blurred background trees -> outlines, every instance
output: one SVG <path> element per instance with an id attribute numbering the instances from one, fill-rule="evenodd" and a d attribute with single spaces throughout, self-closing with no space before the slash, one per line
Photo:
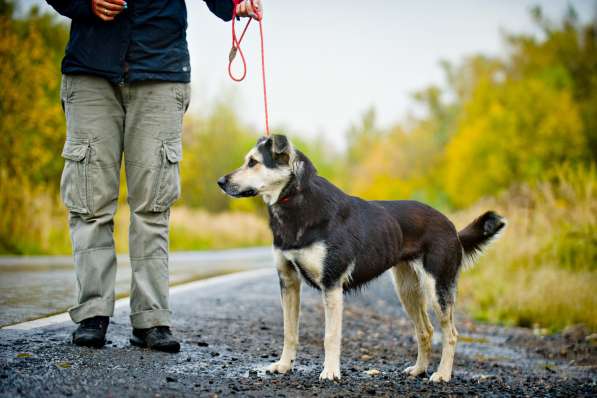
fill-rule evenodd
<path id="1" fill-rule="evenodd" d="M 349 133 L 349 155 L 363 151 L 363 156 L 351 159 L 363 167 L 352 187 L 359 194 L 373 198 L 392 197 L 415 197 L 448 208 L 459 208 L 471 205 L 482 197 L 494 195 L 518 183 L 538 181 L 549 175 L 551 171 L 565 163 L 589 165 L 597 160 L 595 135 L 597 131 L 597 57 L 595 24 L 579 25 L 572 9 L 559 25 L 543 18 L 539 9 L 534 9 L 533 14 L 544 35 L 541 39 L 532 36 L 512 34 L 505 36 L 510 48 L 509 56 L 503 59 L 488 58 L 480 55 L 468 57 L 457 65 L 443 62 L 446 81 L 445 87 L 430 87 L 415 94 L 415 98 L 426 110 L 424 117 L 402 123 L 382 133 L 373 127 L 358 134 Z M 370 125 L 371 111 L 364 115 L 363 127 Z M 371 138 L 368 143 L 361 136 Z"/>
<path id="2" fill-rule="evenodd" d="M 340 152 L 327 142 L 324 135 L 310 141 L 292 134 L 295 145 L 312 157 L 321 174 L 351 193 L 371 199 L 412 198 L 428 202 L 445 210 L 458 209 L 471 205 L 484 197 L 494 196 L 518 184 L 544 180 L 564 164 L 589 166 L 597 160 L 597 56 L 595 24 L 580 24 L 572 8 L 559 23 L 547 20 L 537 7 L 531 15 L 543 35 L 507 34 L 508 54 L 501 58 L 473 55 L 457 63 L 442 62 L 445 84 L 421 89 L 412 97 L 423 109 L 422 116 L 413 116 L 388 128 L 379 128 L 374 108 L 364 111 L 361 121 L 346 132 L 347 149 Z M 59 65 L 68 36 L 67 27 L 35 8 L 22 18 L 15 18 L 12 3 L 1 0 L 0 89 L 0 180 L 1 192 L 0 252 L 56 251 L 69 249 L 67 243 L 52 242 L 50 230 L 65 222 L 57 194 L 62 163 L 59 153 L 64 139 L 64 121 L 59 99 Z M 205 115 L 186 115 L 184 136 L 185 160 L 182 164 L 183 197 L 177 206 L 203 209 L 209 212 L 238 211 L 266 215 L 258 200 L 233 201 L 221 194 L 213 182 L 222 174 L 238 167 L 248 148 L 254 144 L 258 133 L 240 121 L 229 101 L 223 98 Z M 50 212 L 58 218 L 49 222 Z M 64 232 L 59 227 L 57 238 Z"/>
<path id="3" fill-rule="evenodd" d="M 0 252 L 24 252 L 35 249 L 37 242 L 46 239 L 47 210 L 54 207 L 59 185 L 62 162 L 59 155 L 63 144 L 64 130 L 63 116 L 59 99 L 60 83 L 59 67 L 68 35 L 67 27 L 54 21 L 53 17 L 39 14 L 37 9 L 32 9 L 25 19 L 13 19 L 13 4 L 0 0 L 0 206 L 2 213 L 0 220 Z"/>
<path id="4" fill-rule="evenodd" d="M 485 207 L 495 207 L 510 218 L 511 230 L 485 262 L 464 277 L 461 291 L 479 318 L 527 325 L 543 321 L 554 328 L 582 320 L 597 329 L 596 297 L 586 293 L 597 284 L 597 207 L 595 165 L 597 161 L 597 21 L 581 24 L 572 8 L 559 22 L 549 21 L 538 7 L 530 13 L 542 34 L 504 34 L 509 51 L 501 58 L 475 54 L 454 63 L 443 61 L 445 80 L 443 85 L 426 87 L 412 96 L 424 111 L 383 129 L 377 124 L 375 108 L 365 110 L 360 121 L 346 132 L 347 148 L 342 151 L 329 144 L 324 134 L 310 140 L 287 131 L 296 146 L 310 156 L 321 174 L 350 193 L 371 199 L 419 199 L 451 213 L 460 228 Z M 0 253 L 25 254 L 70 252 L 66 213 L 59 200 L 58 189 L 63 162 L 60 153 L 66 131 L 59 99 L 61 61 L 69 29 L 36 9 L 17 19 L 11 2 L 0 1 Z M 183 196 L 173 210 L 171 248 L 179 250 L 231 247 L 270 243 L 264 206 L 257 200 L 231 200 L 217 190 L 216 178 L 239 166 L 246 151 L 255 143 L 259 132 L 243 124 L 224 97 L 205 114 L 188 114 L 185 121 L 182 172 Z M 116 221 L 118 251 L 126 251 L 126 207 L 122 205 Z M 560 289 L 562 298 L 537 310 L 544 290 Z M 501 267 L 500 283 L 495 283 L 492 267 Z"/>

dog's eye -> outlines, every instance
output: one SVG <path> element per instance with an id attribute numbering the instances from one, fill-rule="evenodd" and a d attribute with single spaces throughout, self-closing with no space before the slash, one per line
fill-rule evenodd
<path id="1" fill-rule="evenodd" d="M 249 168 L 253 167 L 258 163 L 254 158 L 250 158 L 249 163 L 248 161 L 248 166 Z"/>

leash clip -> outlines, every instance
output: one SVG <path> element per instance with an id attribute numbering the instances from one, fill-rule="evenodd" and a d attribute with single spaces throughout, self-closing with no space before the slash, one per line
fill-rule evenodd
<path id="1" fill-rule="evenodd" d="M 229 58 L 229 62 L 232 62 L 235 58 L 238 51 L 238 48 L 233 45 L 230 50 L 228 58 Z"/>

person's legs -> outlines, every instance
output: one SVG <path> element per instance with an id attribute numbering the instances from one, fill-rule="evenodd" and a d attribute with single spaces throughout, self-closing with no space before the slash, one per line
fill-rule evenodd
<path id="1" fill-rule="evenodd" d="M 112 316 L 114 307 L 114 289 L 116 269 L 116 260 L 113 236 L 113 216 L 116 211 L 119 187 L 119 175 L 121 160 L 124 113 L 117 90 L 105 79 L 89 76 L 63 76 L 61 98 L 67 121 L 67 136 L 62 155 L 66 159 L 61 181 L 61 196 L 69 212 L 69 220 L 76 272 L 78 293 L 77 304 L 68 311 L 72 319 L 76 323 L 97 316 Z"/>
<path id="2" fill-rule="evenodd" d="M 170 326 L 170 313 L 168 301 L 168 238 L 169 208 L 180 195 L 179 161 L 182 157 L 182 119 L 188 105 L 189 97 L 189 85 L 182 83 L 158 82 L 141 82 L 123 87 L 123 97 L 126 110 L 126 116 L 124 140 L 124 152 L 128 191 L 128 200 L 131 211 L 131 221 L 129 233 L 130 258 L 133 272 L 131 290 L 131 321 L 134 329 L 147 329 L 159 326 Z"/>

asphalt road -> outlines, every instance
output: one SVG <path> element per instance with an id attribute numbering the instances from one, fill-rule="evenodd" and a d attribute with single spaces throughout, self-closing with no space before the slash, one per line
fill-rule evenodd
<path id="1" fill-rule="evenodd" d="M 73 305 L 76 297 L 75 274 L 72 256 L 0 256 L 0 327 L 46 316 L 50 314 L 63 312 Z M 174 285 L 233 272 L 262 268 L 272 266 L 271 247 L 250 248 L 214 251 L 184 252 L 171 252 L 169 260 L 170 284 Z M 115 290 L 117 297 L 127 296 L 131 285 L 131 270 L 128 255 L 119 255 Z"/>
<path id="2" fill-rule="evenodd" d="M 525 329 L 506 328 L 477 324 L 460 317 L 457 324 L 461 337 L 457 348 L 454 377 L 450 384 L 432 384 L 424 378 L 408 378 L 400 371 L 415 360 L 416 350 L 411 328 L 403 313 L 387 275 L 381 278 L 360 295 L 346 297 L 342 359 L 342 381 L 321 383 L 318 379 L 323 360 L 323 310 L 318 293 L 304 285 L 301 325 L 301 345 L 294 371 L 285 376 L 265 374 L 263 368 L 278 357 L 282 346 L 282 322 L 277 279 L 273 270 L 261 270 L 202 281 L 176 289 L 172 295 L 175 333 L 183 340 L 182 352 L 178 354 L 157 353 L 129 346 L 130 329 L 126 305 L 120 305 L 109 329 L 109 344 L 101 350 L 75 347 L 69 343 L 73 325 L 67 322 L 29 330 L 0 330 L 0 396 L 10 397 L 21 396 L 42 397 L 61 396 L 223 396 L 288 397 L 389 396 L 597 396 L 597 354 L 594 340 L 587 339 L 582 332 L 573 330 L 564 335 L 540 337 Z M 435 332 L 433 366 L 439 362 L 440 336 Z M 379 369 L 380 375 L 370 376 L 365 371 Z"/>

